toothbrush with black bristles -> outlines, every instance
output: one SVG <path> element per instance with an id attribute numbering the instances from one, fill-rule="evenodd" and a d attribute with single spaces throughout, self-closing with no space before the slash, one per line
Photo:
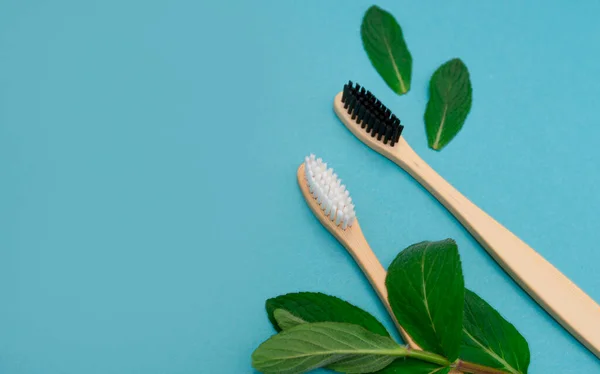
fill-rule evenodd
<path id="1" fill-rule="evenodd" d="M 362 142 L 398 165 L 416 180 L 450 211 L 507 273 L 540 305 L 571 334 L 600 359 L 600 306 L 569 279 L 528 245 L 470 201 L 439 175 L 422 159 L 415 152 L 401 135 L 404 127 L 396 116 L 368 90 L 350 80 L 334 98 L 334 109 L 341 122 Z"/>

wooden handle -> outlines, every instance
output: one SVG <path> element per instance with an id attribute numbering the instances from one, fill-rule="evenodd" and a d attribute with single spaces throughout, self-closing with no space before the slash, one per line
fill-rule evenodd
<path id="1" fill-rule="evenodd" d="M 445 206 L 464 226 L 513 279 L 552 316 L 587 348 L 600 358 L 600 306 L 564 275 L 529 246 L 461 194 L 430 167 L 402 140 L 395 151 L 388 157 L 409 173 Z"/>
<path id="2" fill-rule="evenodd" d="M 387 272 L 383 267 L 368 244 L 357 220 L 356 220 L 352 227 L 342 230 L 336 236 L 338 240 L 347 250 L 361 269 L 375 290 L 394 322 L 404 341 L 413 348 L 420 349 L 418 346 L 401 326 L 395 317 L 388 299 L 388 294 L 385 282 Z"/>

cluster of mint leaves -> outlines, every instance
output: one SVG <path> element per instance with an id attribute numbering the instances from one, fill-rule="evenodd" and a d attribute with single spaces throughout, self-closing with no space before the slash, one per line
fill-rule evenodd
<path id="1" fill-rule="evenodd" d="M 472 86 L 468 69 L 460 58 L 452 58 L 440 66 L 432 75 L 429 86 L 429 98 L 424 115 L 425 128 L 430 148 L 439 151 L 447 145 L 462 129 L 472 105 Z M 371 63 L 390 89 L 399 95 L 405 95 L 410 91 L 413 66 L 413 58 L 405 40 L 401 27 L 393 16 L 385 10 L 373 4 L 364 14 L 361 26 L 361 37 L 363 46 Z"/>
<path id="2" fill-rule="evenodd" d="M 413 374 L 444 374 L 453 372 L 526 374 L 530 360 L 528 343 L 512 324 L 503 318 L 494 308 L 473 292 L 465 288 L 458 248 L 453 239 L 426 241 L 414 244 L 401 251 L 390 265 L 386 277 L 388 299 L 397 321 L 421 349 L 417 350 L 396 342 L 380 321 L 367 312 L 337 297 L 317 292 L 301 292 L 282 295 L 266 300 L 266 309 L 269 319 L 277 333 L 258 346 L 252 355 L 252 365 L 258 372 L 284 374 L 302 373 L 322 368 L 344 373 Z"/>

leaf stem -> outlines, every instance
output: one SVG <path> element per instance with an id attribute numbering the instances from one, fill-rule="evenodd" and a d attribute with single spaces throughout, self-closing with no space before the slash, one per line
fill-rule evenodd
<path id="1" fill-rule="evenodd" d="M 458 370 L 462 372 L 474 374 L 507 374 L 507 371 L 502 370 L 488 367 L 470 362 L 462 361 L 463 360 L 458 360 L 455 367 Z"/>
<path id="2" fill-rule="evenodd" d="M 335 353 L 362 354 L 371 354 L 384 355 L 398 357 L 408 357 L 435 364 L 442 366 L 450 366 L 451 362 L 444 357 L 440 355 L 430 352 L 418 350 L 414 350 L 407 346 L 400 346 L 394 349 L 382 350 L 373 350 L 375 351 L 367 350 L 351 350 L 347 352 L 337 351 Z M 500 372 L 504 374 L 506 373 Z"/>
<path id="3" fill-rule="evenodd" d="M 444 357 L 440 355 L 433 353 L 424 351 L 409 349 L 411 348 L 405 348 L 407 352 L 406 357 L 409 357 L 436 364 L 443 366 L 449 366 L 450 362 Z"/>

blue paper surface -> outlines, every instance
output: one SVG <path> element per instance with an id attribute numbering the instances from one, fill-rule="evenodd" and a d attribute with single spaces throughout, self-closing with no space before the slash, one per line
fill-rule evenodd
<path id="1" fill-rule="evenodd" d="M 563 2 L 478 1 L 438 2 L 381 1 L 376 4 L 391 12 L 401 24 L 414 60 L 411 92 L 398 98 L 378 76 L 362 48 L 359 29 L 363 13 L 372 3 L 361 1 L 121 1 L 3 1 L 0 5 L 0 374 L 252 373 L 250 354 L 273 333 L 264 310 L 264 299 L 291 291 L 320 291 L 339 296 L 375 314 L 392 330 L 393 326 L 364 276 L 346 252 L 311 214 L 296 185 L 296 168 L 311 151 L 326 160 L 338 173 L 352 193 L 360 223 L 372 248 L 386 268 L 400 250 L 415 242 L 453 237 L 459 245 L 466 286 L 478 293 L 519 329 L 531 345 L 530 373 L 600 373 L 600 361 L 561 328 L 513 282 L 443 207 L 403 171 L 359 142 L 334 116 L 332 99 L 349 78 L 368 87 L 403 120 L 405 138 L 428 163 L 464 194 L 532 246 L 594 298 L 600 301 L 598 208 L 600 204 L 599 102 L 600 4 L 593 1 Z M 459 56 L 469 68 L 473 86 L 473 108 L 461 133 L 439 154 L 427 148 L 423 119 L 429 78 L 439 64 Z"/>

